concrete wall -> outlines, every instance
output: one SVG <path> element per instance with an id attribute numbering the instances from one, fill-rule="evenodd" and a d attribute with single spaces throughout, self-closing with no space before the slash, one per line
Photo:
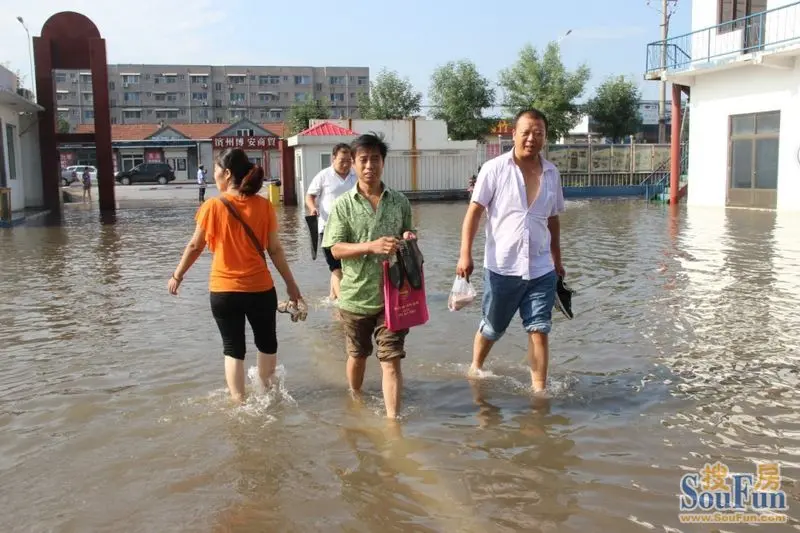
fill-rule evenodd
<path id="1" fill-rule="evenodd" d="M 25 206 L 29 208 L 34 207 L 44 207 L 44 202 L 40 147 L 38 129 L 40 125 L 38 116 L 33 114 L 20 115 L 21 147 L 24 184 Z"/>
<path id="2" fill-rule="evenodd" d="M 20 132 L 19 121 L 19 113 L 11 108 L 0 105 L 0 139 L 2 143 L 4 158 L 3 164 L 7 181 L 6 186 L 11 189 L 11 206 L 13 212 L 26 208 L 25 197 L 25 188 L 22 158 L 21 143 L 19 137 Z M 12 157 L 9 148 L 8 130 L 7 125 L 13 126 L 13 169 L 11 161 Z"/>
<path id="3" fill-rule="evenodd" d="M 360 134 L 372 131 L 384 134 L 384 140 L 392 151 L 407 151 L 412 149 L 412 119 L 386 121 L 353 119 L 352 121 L 344 120 L 312 120 L 311 125 L 321 122 L 329 122 L 354 131 Z M 477 140 L 459 141 L 449 141 L 446 123 L 440 120 L 432 120 L 416 119 L 416 150 L 465 150 L 476 149 Z"/>
<path id="4" fill-rule="evenodd" d="M 688 205 L 725 206 L 728 184 L 728 153 L 729 115 L 773 111 L 781 111 L 777 201 L 777 209 L 782 210 L 800 210 L 800 162 L 798 158 L 800 146 L 800 123 L 797 119 L 800 114 L 800 65 L 796 60 L 794 68 L 785 70 L 756 66 L 748 66 L 697 76 L 691 90 L 691 107 L 690 136 Z"/>

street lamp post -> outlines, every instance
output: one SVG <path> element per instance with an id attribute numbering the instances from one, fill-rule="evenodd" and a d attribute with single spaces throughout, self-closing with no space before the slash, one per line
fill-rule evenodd
<path id="1" fill-rule="evenodd" d="M 28 41 L 28 45 L 30 68 L 30 84 L 32 92 L 34 96 L 34 100 L 36 100 L 36 92 L 35 73 L 34 71 L 33 60 L 32 41 L 29 30 L 24 20 L 21 16 L 17 16 L 17 19 L 23 27 L 26 32 L 27 37 Z"/>

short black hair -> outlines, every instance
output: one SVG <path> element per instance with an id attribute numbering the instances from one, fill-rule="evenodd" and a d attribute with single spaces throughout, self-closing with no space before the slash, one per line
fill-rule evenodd
<path id="1" fill-rule="evenodd" d="M 527 116 L 532 119 L 539 120 L 543 121 L 545 126 L 545 130 L 549 130 L 549 124 L 545 114 L 541 111 L 535 108 L 531 107 L 520 111 L 514 116 L 513 123 L 513 128 L 516 129 L 518 120 L 523 116 Z"/>
<path id="2" fill-rule="evenodd" d="M 345 143 L 338 143 L 333 147 L 332 152 L 332 156 L 335 157 L 340 151 L 345 150 L 348 152 L 351 152 L 351 147 L 349 144 Z"/>
<path id="3" fill-rule="evenodd" d="M 351 153 L 355 156 L 359 149 L 374 150 L 378 150 L 381 156 L 382 160 L 385 160 L 388 152 L 388 146 L 383 140 L 383 135 L 375 132 L 370 132 L 359 136 L 350 144 Z"/>

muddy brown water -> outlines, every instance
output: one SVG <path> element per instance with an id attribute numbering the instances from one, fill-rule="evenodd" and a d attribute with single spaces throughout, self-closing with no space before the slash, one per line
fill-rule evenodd
<path id="1" fill-rule="evenodd" d="M 517 321 L 489 358 L 492 375 L 473 386 L 465 377 L 480 306 L 449 312 L 446 301 L 453 277 L 464 203 L 414 205 L 425 259 L 431 321 L 409 334 L 403 419 L 396 427 L 384 422 L 377 360 L 368 365 L 366 406 L 353 406 L 345 389 L 343 335 L 324 301 L 328 280 L 323 260 L 312 261 L 300 211 L 281 208 L 282 237 L 296 276 L 312 309 L 307 322 L 295 324 L 279 314 L 281 391 L 232 409 L 225 397 L 220 340 L 209 309 L 206 287 L 210 256 L 204 255 L 187 276 L 180 298 L 169 297 L 165 284 L 192 230 L 192 204 L 121 209 L 114 224 L 100 224 L 96 209 L 68 206 L 61 226 L 39 225 L 0 231 L 0 532 L 23 532 L 274 532 L 751 531 L 749 525 L 687 526 L 678 521 L 679 476 L 719 459 L 735 470 L 753 472 L 757 462 L 780 462 L 791 506 L 796 506 L 800 428 L 798 386 L 800 274 L 799 219 L 768 212 L 681 208 L 678 217 L 641 201 L 569 201 L 561 231 L 568 279 L 576 291 L 574 321 L 556 317 L 552 336 L 551 401 L 533 405 L 526 389 L 525 335 Z M 797 528 L 793 511 L 791 525 L 757 527 L 769 532 Z M 473 279 L 481 292 L 479 269 Z"/>

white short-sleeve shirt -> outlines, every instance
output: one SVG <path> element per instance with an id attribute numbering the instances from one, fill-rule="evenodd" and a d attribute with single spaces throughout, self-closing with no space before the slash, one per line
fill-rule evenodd
<path id="1" fill-rule="evenodd" d="M 306 192 L 306 194 L 315 196 L 319 214 L 318 227 L 321 234 L 333 208 L 334 203 L 337 198 L 355 186 L 357 179 L 352 168 L 346 178 L 342 178 L 331 166 L 319 172 L 312 180 Z"/>
<path id="2" fill-rule="evenodd" d="M 566 211 L 559 171 L 553 164 L 540 156 L 543 170 L 539 194 L 529 208 L 523 174 L 514 161 L 513 149 L 483 164 L 476 181 L 471 200 L 483 206 L 487 212 L 484 267 L 498 274 L 510 276 L 519 276 L 526 280 L 537 278 L 550 272 L 554 267 L 550 249 L 551 236 L 547 225 L 548 218 Z"/>

